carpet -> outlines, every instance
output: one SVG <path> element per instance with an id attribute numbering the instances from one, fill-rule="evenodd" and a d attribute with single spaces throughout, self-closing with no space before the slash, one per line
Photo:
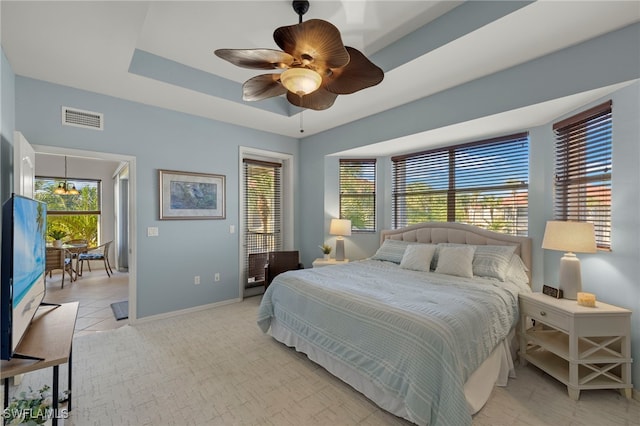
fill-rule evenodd
<path id="1" fill-rule="evenodd" d="M 120 320 L 127 319 L 128 317 L 128 301 L 124 301 L 120 302 L 112 303 L 111 306 L 113 312 L 116 319 L 116 320 Z"/>

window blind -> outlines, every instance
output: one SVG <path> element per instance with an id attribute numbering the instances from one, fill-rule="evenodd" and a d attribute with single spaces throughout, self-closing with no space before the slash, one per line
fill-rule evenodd
<path id="1" fill-rule="evenodd" d="M 340 159 L 340 218 L 351 220 L 352 227 L 352 231 L 375 231 L 376 227 L 376 159 Z"/>
<path id="2" fill-rule="evenodd" d="M 443 221 L 460 222 L 515 235 L 528 235 L 528 166 L 529 160 L 528 133 L 520 133 L 497 138 L 405 155 L 392 157 L 392 224 L 396 228 L 427 221 Z"/>
<path id="3" fill-rule="evenodd" d="M 555 191 L 554 218 L 558 220 L 590 222 L 594 224 L 598 249 L 611 249 L 611 199 L 612 101 L 604 103 L 553 125 L 556 138 L 555 149 Z"/>
<path id="4" fill-rule="evenodd" d="M 281 164 L 249 159 L 243 159 L 245 197 L 244 217 L 246 254 L 266 252 L 282 249 L 283 240 L 281 223 L 282 205 Z M 248 255 L 246 261 L 248 262 Z"/>

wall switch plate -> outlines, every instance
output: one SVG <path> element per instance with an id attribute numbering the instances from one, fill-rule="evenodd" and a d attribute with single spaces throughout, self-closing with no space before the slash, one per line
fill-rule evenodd
<path id="1" fill-rule="evenodd" d="M 220 273 L 215 273 L 214 277 L 214 281 L 216 281 L 216 282 L 220 281 Z"/>
<path id="2" fill-rule="evenodd" d="M 147 230 L 147 236 L 150 237 L 157 237 L 159 234 L 159 228 L 157 227 L 148 227 Z"/>
<path id="3" fill-rule="evenodd" d="M 200 276 L 195 276 L 194 279 L 194 283 L 195 285 L 199 285 L 201 283 Z"/>
<path id="4" fill-rule="evenodd" d="M 234 234 L 235 232 L 235 225 L 231 225 L 230 224 L 229 229 L 230 234 Z"/>

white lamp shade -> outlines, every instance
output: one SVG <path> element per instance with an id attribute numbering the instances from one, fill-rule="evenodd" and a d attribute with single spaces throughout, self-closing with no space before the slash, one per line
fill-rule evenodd
<path id="1" fill-rule="evenodd" d="M 301 96 L 314 92 L 319 88 L 323 78 L 316 72 L 310 69 L 304 68 L 291 68 L 281 73 L 280 78 L 281 82 L 288 90 Z"/>
<path id="2" fill-rule="evenodd" d="M 330 224 L 330 228 L 329 232 L 331 235 L 344 236 L 351 236 L 351 221 L 347 219 L 332 219 Z"/>
<path id="3" fill-rule="evenodd" d="M 542 245 L 543 249 L 577 253 L 596 253 L 597 249 L 595 238 L 594 225 L 591 223 L 583 222 L 561 221 L 548 221 L 546 227 Z"/>
<path id="4" fill-rule="evenodd" d="M 582 222 L 560 221 L 548 221 L 546 225 L 542 248 L 552 250 L 562 251 L 566 252 L 561 261 L 559 275 L 559 288 L 563 290 L 565 298 L 575 300 L 577 297 L 577 293 L 582 291 L 582 282 L 581 277 L 580 262 L 574 253 L 595 253 L 597 249 L 595 238 L 594 225 L 590 223 Z"/>

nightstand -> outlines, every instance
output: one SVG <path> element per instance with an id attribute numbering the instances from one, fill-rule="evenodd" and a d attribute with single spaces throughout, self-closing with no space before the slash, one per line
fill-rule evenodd
<path id="1" fill-rule="evenodd" d="M 581 390 L 596 389 L 618 389 L 627 398 L 631 398 L 633 388 L 631 382 L 630 325 L 631 311 L 601 302 L 596 302 L 596 307 L 579 306 L 575 300 L 558 299 L 539 293 L 523 294 L 519 295 L 520 313 L 520 323 L 519 327 L 520 349 L 519 355 L 521 366 L 530 362 L 567 386 L 569 397 L 578 401 Z M 529 328 L 530 320 L 533 320 L 534 326 Z"/>
<path id="2" fill-rule="evenodd" d="M 313 268 L 327 266 L 332 265 L 345 264 L 349 262 L 349 259 L 345 259 L 341 261 L 339 261 L 335 259 L 330 259 L 326 260 L 323 258 L 318 258 L 313 261 L 312 266 Z"/>

